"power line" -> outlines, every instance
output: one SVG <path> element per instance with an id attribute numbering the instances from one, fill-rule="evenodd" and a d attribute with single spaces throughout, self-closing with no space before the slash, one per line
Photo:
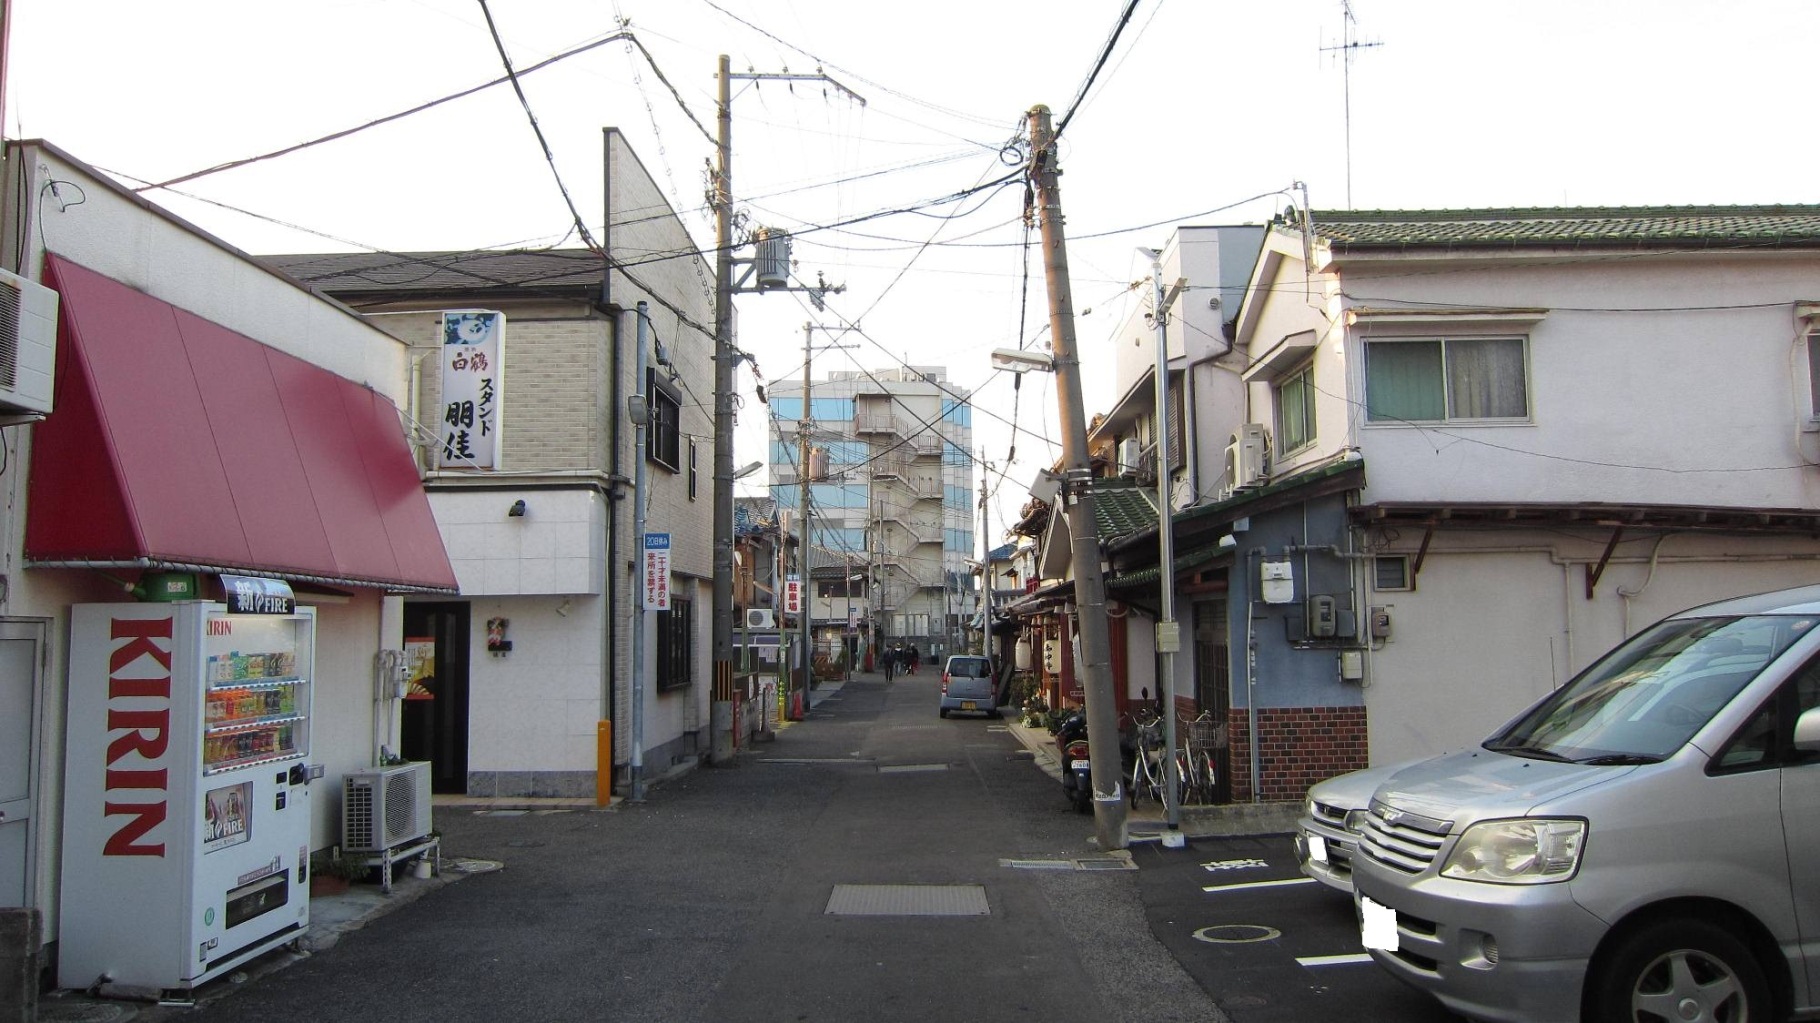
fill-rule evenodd
<path id="1" fill-rule="evenodd" d="M 556 167 L 553 154 L 533 111 L 498 31 L 487 0 L 478 0 L 490 34 L 514 91 L 518 98 L 541 148 L 552 175 L 582 240 L 590 250 L 604 253 L 587 228 Z"/>

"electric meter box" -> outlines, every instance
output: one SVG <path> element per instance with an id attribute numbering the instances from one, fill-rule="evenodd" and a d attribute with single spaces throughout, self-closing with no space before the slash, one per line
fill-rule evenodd
<path id="1" fill-rule="evenodd" d="M 1294 599 L 1294 585 L 1292 565 L 1289 561 L 1261 562 L 1260 569 L 1260 590 L 1263 601 L 1268 604 L 1283 604 L 1292 603 Z"/>

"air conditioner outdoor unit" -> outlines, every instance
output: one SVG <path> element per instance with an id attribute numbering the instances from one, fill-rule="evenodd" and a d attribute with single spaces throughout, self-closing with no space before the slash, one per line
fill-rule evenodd
<path id="1" fill-rule="evenodd" d="M 746 629 L 770 629 L 775 627 L 774 612 L 772 608 L 751 608 L 746 610 Z"/>
<path id="2" fill-rule="evenodd" d="M 416 762 L 353 773 L 345 777 L 342 811 L 342 845 L 345 852 L 374 853 L 384 852 L 427 835 L 431 829 L 431 783 L 428 762 Z"/>
<path id="3" fill-rule="evenodd" d="M 1248 423 L 1233 433 L 1226 451 L 1226 485 L 1233 490 L 1245 490 L 1261 485 L 1265 480 L 1267 469 L 1267 437 L 1262 424 Z"/>
<path id="4" fill-rule="evenodd" d="M 1118 448 L 1118 470 L 1121 475 L 1127 475 L 1137 473 L 1140 468 L 1142 449 L 1142 443 L 1135 437 L 1129 437 L 1120 441 Z"/>
<path id="5" fill-rule="evenodd" d="M 56 342 L 59 296 L 56 291 L 13 273 L 0 270 L 0 414 L 48 414 L 53 408 L 54 361 Z"/>

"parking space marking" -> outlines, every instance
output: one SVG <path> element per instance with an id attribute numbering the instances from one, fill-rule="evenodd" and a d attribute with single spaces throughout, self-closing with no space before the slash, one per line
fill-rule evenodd
<path id="1" fill-rule="evenodd" d="M 1347 965 L 1365 963 L 1371 963 L 1372 959 L 1367 953 L 1325 956 L 1297 957 L 1296 962 L 1300 965 L 1307 967 L 1314 966 Z"/>
<path id="2" fill-rule="evenodd" d="M 1267 860 L 1253 858 L 1213 861 L 1201 864 L 1203 869 L 1212 872 L 1233 870 L 1265 868 L 1269 866 Z"/>
<path id="3" fill-rule="evenodd" d="M 1202 892 L 1213 893 L 1240 890 L 1292 886 L 1315 883 L 1314 879 L 1303 877 L 1287 879 L 1250 882 L 1240 882 L 1222 885 L 1212 885 L 1202 886 Z"/>

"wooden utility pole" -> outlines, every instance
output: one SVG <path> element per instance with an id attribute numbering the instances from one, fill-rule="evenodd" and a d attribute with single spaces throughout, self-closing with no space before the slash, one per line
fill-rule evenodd
<path id="1" fill-rule="evenodd" d="M 1034 190 L 1041 233 L 1063 451 L 1063 485 L 1061 493 L 1071 537 L 1071 556 L 1075 587 L 1076 630 L 1080 640 L 1094 798 L 1096 833 L 1101 850 L 1127 847 L 1127 811 L 1121 785 L 1121 761 L 1099 540 L 1095 518 L 1079 360 L 1076 349 L 1073 314 L 1050 109 L 1040 104 L 1028 112 L 1031 153 L 1029 174 Z"/>

